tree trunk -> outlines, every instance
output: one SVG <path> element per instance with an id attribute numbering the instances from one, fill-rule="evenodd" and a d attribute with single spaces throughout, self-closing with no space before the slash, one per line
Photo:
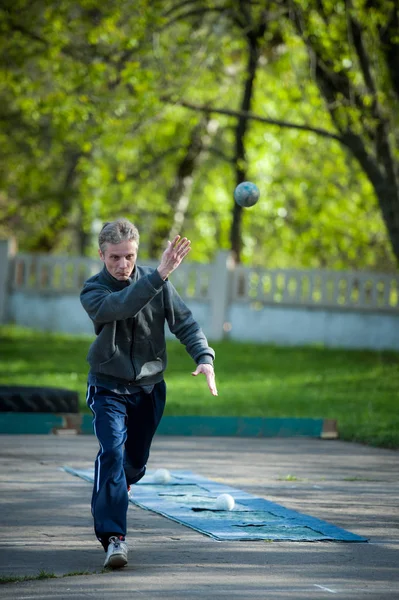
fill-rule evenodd
<path id="1" fill-rule="evenodd" d="M 66 154 L 65 160 L 67 167 L 63 184 L 61 189 L 57 196 L 60 201 L 60 208 L 58 213 L 46 223 L 45 229 L 35 242 L 32 248 L 33 251 L 43 252 L 47 253 L 53 251 L 57 243 L 59 234 L 63 232 L 69 223 L 69 215 L 76 193 L 75 186 L 77 175 L 77 168 L 83 152 L 77 151 L 73 151 Z"/>
<path id="2" fill-rule="evenodd" d="M 397 261 L 399 264 L 399 187 L 393 174 L 388 174 L 392 166 L 399 172 L 399 162 L 393 166 L 388 150 L 385 158 L 380 154 L 380 163 L 377 162 L 371 154 L 367 152 L 361 137 L 351 132 L 346 132 L 342 136 L 344 143 L 358 161 L 373 187 L 379 204 L 384 223 L 386 227 L 393 251 Z M 388 162 L 389 168 L 387 174 L 386 165 Z M 388 147 L 388 139 L 386 143 Z"/>
<path id="3" fill-rule="evenodd" d="M 256 72 L 259 58 L 259 41 L 263 38 L 266 28 L 266 22 L 261 22 L 256 29 L 253 29 L 246 34 L 248 49 L 248 58 L 246 72 L 246 76 L 240 108 L 240 113 L 249 113 L 251 109 Z M 245 142 L 245 137 L 250 119 L 247 114 L 242 114 L 237 119 L 237 123 L 235 129 L 235 150 L 234 157 L 235 179 L 235 186 L 246 180 L 247 176 L 247 168 Z M 242 243 L 242 207 L 233 201 L 232 220 L 230 235 L 231 250 L 234 259 L 237 263 L 241 263 Z"/>
<path id="4" fill-rule="evenodd" d="M 150 258 L 158 258 L 161 252 L 164 248 L 167 240 L 181 233 L 189 203 L 193 179 L 194 172 L 199 162 L 204 146 L 204 133 L 210 117 L 206 117 L 192 130 L 191 137 L 184 156 L 178 166 L 174 181 L 167 193 L 166 198 L 167 203 L 171 210 L 172 218 L 165 222 L 153 232 L 151 238 L 149 246 L 149 254 Z"/>
<path id="5" fill-rule="evenodd" d="M 357 14 L 348 0 L 346 5 L 347 11 L 348 38 L 351 51 L 356 58 L 363 81 L 361 86 L 355 83 L 345 70 L 339 67 L 334 50 L 328 51 L 308 21 L 309 17 L 294 0 L 290 5 L 291 9 L 290 14 L 298 33 L 305 42 L 313 69 L 315 80 L 336 128 L 340 133 L 341 142 L 348 148 L 359 163 L 374 189 L 395 257 L 399 264 L 399 133 L 395 112 L 398 96 L 398 75 L 395 68 L 399 65 L 399 44 L 395 35 L 395 28 L 398 23 L 398 14 L 394 6 L 385 27 L 379 31 L 381 47 L 370 46 L 364 27 L 357 19 Z M 376 55 L 381 63 L 385 61 L 386 70 L 381 69 L 386 79 L 383 85 L 381 74 L 375 76 Z M 385 93 L 384 85 L 391 90 L 391 97 L 382 104 Z"/>

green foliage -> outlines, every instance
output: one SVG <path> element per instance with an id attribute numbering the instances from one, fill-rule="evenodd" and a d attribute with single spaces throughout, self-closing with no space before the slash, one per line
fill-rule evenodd
<path id="1" fill-rule="evenodd" d="M 394 352 L 379 352 L 332 350 L 320 347 L 290 348 L 226 341 L 212 344 L 216 351 L 215 367 L 219 394 L 217 398 L 210 395 L 204 376 L 192 378 L 193 363 L 180 343 L 171 340 L 168 345 L 169 364 L 166 376 L 168 391 L 166 415 L 240 416 L 247 417 L 307 417 L 337 419 L 340 439 L 399 449 L 399 419 L 397 413 L 397 391 L 399 384 L 399 354 Z M 1 327 L 0 335 L 0 384 L 57 386 L 77 390 L 80 394 L 82 411 L 88 411 L 85 404 L 87 365 L 85 359 L 91 339 L 67 335 L 42 333 L 11 327 Z"/>
<path id="2" fill-rule="evenodd" d="M 50 3 L 6 0 L 0 9 L 0 160 L 0 235 L 17 235 L 20 249 L 90 254 L 95 251 L 95 235 L 100 223 L 123 214 L 135 221 L 142 232 L 142 258 L 149 255 L 159 232 L 171 225 L 175 210 L 166 200 L 193 129 L 202 117 L 178 105 L 179 99 L 221 107 L 238 108 L 246 75 L 247 48 L 242 3 L 214 1 L 181 3 L 144 0 L 95 3 L 91 1 Z M 366 175 L 338 142 L 312 133 L 251 122 L 245 140 L 247 177 L 256 181 L 262 193 L 258 206 L 243 212 L 243 262 L 274 266 L 392 269 L 394 260 L 375 195 Z M 255 83 L 254 112 L 267 117 L 334 130 L 334 125 L 309 71 L 304 45 L 286 18 L 271 17 L 265 33 Z M 190 260 L 210 261 L 219 249 L 229 249 L 234 183 L 233 161 L 235 118 L 214 114 L 203 135 L 204 149 L 194 175 L 183 230 L 194 242 Z M 360 78 L 358 65 L 350 66 L 350 47 L 343 39 L 345 22 L 341 2 L 324 3 L 328 16 L 328 28 L 311 1 L 297 3 L 309 9 L 308 29 L 316 33 L 321 50 L 338 73 L 340 69 L 357 82 Z M 341 115 L 356 125 L 363 113 L 369 115 L 367 92 L 362 95 L 362 105 Z M 380 94 L 387 111 L 394 107 L 383 72 Z M 254 2 L 250 9 L 253 22 L 258 22 L 264 7 Z M 382 19 L 381 11 L 373 10 L 370 17 L 376 28 Z M 365 8 L 359 1 L 357 10 L 366 28 Z M 280 14 L 281 7 L 271 5 L 271 14 Z"/>

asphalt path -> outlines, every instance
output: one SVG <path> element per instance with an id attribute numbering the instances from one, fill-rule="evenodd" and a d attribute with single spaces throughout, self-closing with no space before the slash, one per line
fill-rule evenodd
<path id="1" fill-rule="evenodd" d="M 219 542 L 159 515 L 130 505 L 128 515 L 129 565 L 121 571 L 102 572 L 104 553 L 94 536 L 90 511 L 91 484 L 62 471 L 64 465 L 80 469 L 92 468 L 97 448 L 94 435 L 0 435 L 0 590 L 0 597 L 16 599 L 56 599 L 115 598 L 210 599 L 228 598 L 247 599 L 399 599 L 399 452 L 331 440 L 288 438 L 156 437 L 148 467 L 153 468 L 184 469 L 329 522 L 367 538 L 368 543 L 310 542 Z M 11 577 L 32 579 L 5 583 Z"/>

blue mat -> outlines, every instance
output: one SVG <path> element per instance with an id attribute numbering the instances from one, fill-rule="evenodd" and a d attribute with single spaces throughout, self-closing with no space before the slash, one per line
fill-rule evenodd
<path id="1" fill-rule="evenodd" d="M 169 484 L 157 484 L 154 479 L 154 471 L 149 470 L 141 481 L 132 487 L 133 495 L 129 501 L 140 507 L 157 513 L 220 541 L 228 540 L 310 541 L 366 542 L 367 539 L 313 517 L 302 514 L 248 493 L 207 479 L 189 471 L 173 471 Z M 215 500 L 222 493 L 230 494 L 235 499 L 235 506 L 232 511 L 216 510 Z M 65 471 L 93 483 L 93 470 L 79 470 L 64 466 Z"/>

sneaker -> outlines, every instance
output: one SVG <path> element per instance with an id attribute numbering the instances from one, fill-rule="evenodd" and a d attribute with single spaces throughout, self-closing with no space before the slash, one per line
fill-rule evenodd
<path id="1" fill-rule="evenodd" d="M 104 568 L 110 568 L 115 569 L 120 568 L 126 566 L 127 562 L 128 562 L 127 558 L 128 548 L 126 542 L 122 540 L 115 536 L 109 537 L 109 543 L 104 564 Z"/>

